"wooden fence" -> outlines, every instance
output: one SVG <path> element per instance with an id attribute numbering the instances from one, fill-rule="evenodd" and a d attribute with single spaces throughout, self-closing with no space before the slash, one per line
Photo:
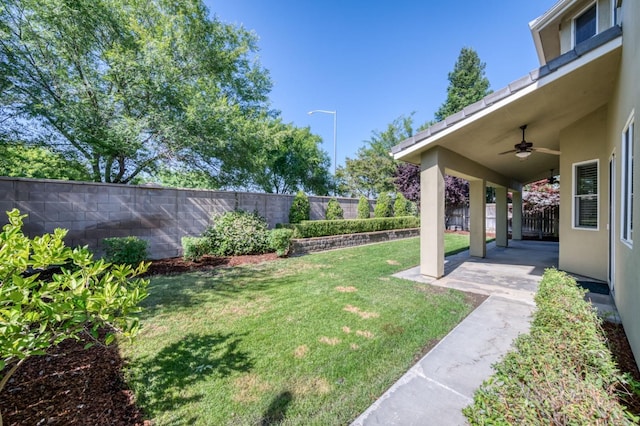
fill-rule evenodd
<path id="1" fill-rule="evenodd" d="M 536 237 L 542 239 L 546 237 L 558 237 L 559 211 L 559 207 L 539 214 L 523 214 L 522 221 L 522 234 L 526 237 Z M 469 231 L 469 207 L 463 207 L 454 210 L 447 218 L 447 229 L 460 230 Z M 486 231 L 490 233 L 495 232 L 496 225 L 495 208 L 495 204 L 489 203 L 486 206 Z M 508 206 L 508 228 L 510 233 L 512 228 L 512 207 L 510 203 Z"/>

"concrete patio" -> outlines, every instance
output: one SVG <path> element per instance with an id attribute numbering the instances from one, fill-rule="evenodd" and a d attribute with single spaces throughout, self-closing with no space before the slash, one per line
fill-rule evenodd
<path id="1" fill-rule="evenodd" d="M 533 298 L 544 270 L 558 265 L 558 243 L 531 241 L 509 241 L 509 248 L 496 247 L 494 243 L 487 245 L 486 258 L 471 258 L 468 251 L 445 258 L 445 276 L 437 280 L 421 276 L 418 267 L 396 274 L 400 278 L 458 290 L 483 294 L 490 296 L 392 386 L 370 407 L 351 424 L 359 425 L 465 425 L 466 420 L 460 411 L 472 402 L 474 392 L 493 372 L 491 366 L 500 359 L 511 347 L 513 340 L 520 334 L 528 331 L 532 313 L 535 307 Z M 615 310 L 613 306 L 607 308 Z"/>

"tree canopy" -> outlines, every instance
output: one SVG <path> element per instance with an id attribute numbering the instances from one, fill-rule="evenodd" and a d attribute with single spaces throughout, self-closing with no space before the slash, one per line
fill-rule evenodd
<path id="1" fill-rule="evenodd" d="M 0 99 L 0 132 L 15 134 L 28 142 L 41 141 L 57 152 L 76 155 L 88 165 L 92 180 L 127 184 L 142 172 L 153 172 L 160 164 L 167 163 L 203 170 L 215 176 L 238 164 L 251 145 L 248 121 L 269 118 L 267 98 L 271 83 L 268 73 L 255 59 L 257 48 L 255 34 L 210 17 L 200 0 L 139 2 L 132 0 L 5 0 L 0 7 L 0 85 L 3 95 Z"/>
<path id="2" fill-rule="evenodd" d="M 486 64 L 481 61 L 477 53 L 474 49 L 464 46 L 461 50 L 453 69 L 448 75 L 449 85 L 447 89 L 447 99 L 434 114 L 436 121 L 444 120 L 448 116 L 454 114 L 469 105 L 480 100 L 491 93 L 489 81 L 485 75 L 485 71 Z"/>
<path id="3" fill-rule="evenodd" d="M 381 132 L 377 131 L 372 132 L 371 140 L 365 141 L 365 145 L 358 150 L 356 158 L 347 158 L 344 167 L 339 167 L 336 173 L 339 184 L 339 192 L 346 195 L 353 196 L 363 195 L 373 199 L 384 192 L 394 192 L 394 176 L 398 163 L 390 154 L 391 148 L 413 134 L 412 126 L 413 122 L 412 115 L 397 118 L 387 126 L 386 130 Z"/>
<path id="4" fill-rule="evenodd" d="M 53 152 L 48 147 L 34 146 L 30 146 L 20 143 L 11 144 L 5 143 L 0 143 L 0 176 L 55 179 L 66 180 L 90 180 L 90 175 L 85 165 L 76 159 L 64 156 L 59 153 Z"/>

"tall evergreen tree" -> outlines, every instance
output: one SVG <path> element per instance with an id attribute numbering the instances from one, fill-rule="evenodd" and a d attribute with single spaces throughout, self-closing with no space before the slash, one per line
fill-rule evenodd
<path id="1" fill-rule="evenodd" d="M 491 93 L 489 80 L 485 77 L 485 63 L 481 61 L 477 53 L 474 49 L 467 47 L 463 47 L 460 53 L 453 70 L 448 75 L 449 85 L 447 89 L 447 99 L 435 113 L 436 120 L 440 121 L 469 105 L 480 100 Z"/>

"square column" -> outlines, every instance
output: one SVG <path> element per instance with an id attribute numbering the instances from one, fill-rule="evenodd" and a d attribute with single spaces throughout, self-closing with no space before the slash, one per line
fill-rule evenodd
<path id="1" fill-rule="evenodd" d="M 486 181 L 483 179 L 469 181 L 470 225 L 470 255 L 476 257 L 480 257 L 484 258 L 486 254 Z"/>
<path id="2" fill-rule="evenodd" d="M 504 187 L 495 187 L 496 205 L 496 246 L 501 247 L 508 247 L 508 210 L 507 189 Z"/>
<path id="3" fill-rule="evenodd" d="M 420 274 L 440 279 L 444 274 L 444 238 L 445 216 L 444 195 L 445 191 L 444 168 L 439 161 L 438 149 L 433 149 L 422 154 L 421 161 L 421 207 L 420 260 Z"/>
<path id="4" fill-rule="evenodd" d="M 512 196 L 512 240 L 522 240 L 522 193 L 513 191 Z"/>

